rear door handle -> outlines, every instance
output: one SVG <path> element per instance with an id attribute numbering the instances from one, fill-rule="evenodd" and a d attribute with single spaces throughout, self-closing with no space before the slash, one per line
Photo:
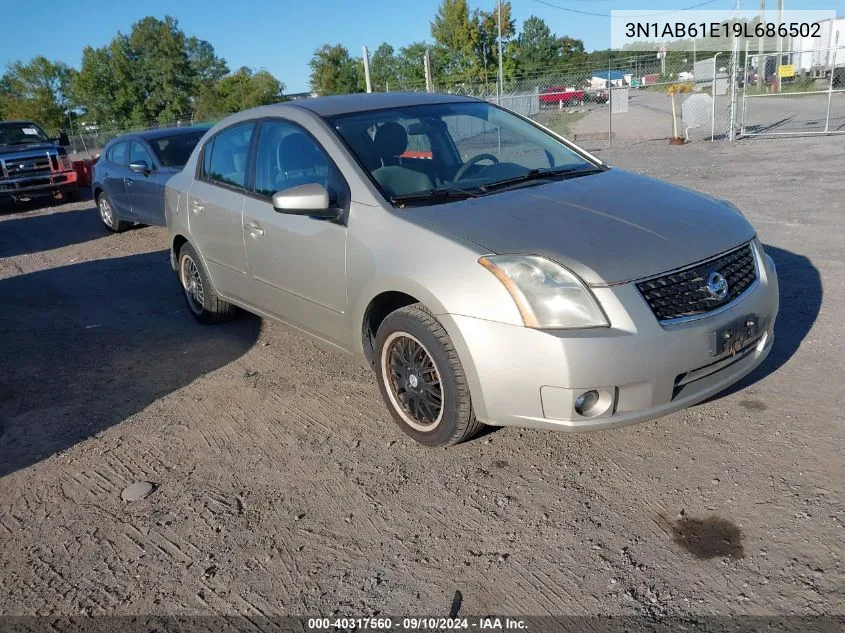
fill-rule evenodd
<path id="1" fill-rule="evenodd" d="M 124 180 L 127 187 L 131 187 L 134 186 L 134 181 L 128 178 L 125 178 Z"/>
<path id="2" fill-rule="evenodd" d="M 264 235 L 264 231 L 258 224 L 250 223 L 245 225 L 244 224 L 244 228 L 251 234 L 253 238 L 256 238 Z"/>
<path id="3" fill-rule="evenodd" d="M 191 202 L 191 207 L 195 214 L 201 213 L 204 209 L 204 204 L 198 198 L 193 198 Z"/>

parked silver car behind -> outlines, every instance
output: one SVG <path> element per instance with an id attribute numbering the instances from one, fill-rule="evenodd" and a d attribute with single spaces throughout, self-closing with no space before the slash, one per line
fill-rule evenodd
<path id="1" fill-rule="evenodd" d="M 455 96 L 392 93 L 330 97 L 257 108 L 227 117 L 204 136 L 183 170 L 167 183 L 166 217 L 172 240 L 172 258 L 192 314 L 201 322 L 220 322 L 232 316 L 235 306 L 282 321 L 357 357 L 375 370 L 384 401 L 401 429 L 420 442 L 431 446 L 456 443 L 472 436 L 484 424 L 578 430 L 608 428 L 652 419 L 698 402 L 734 383 L 762 362 L 771 349 L 779 296 L 775 268 L 742 213 L 728 202 L 613 168 L 530 121 L 486 102 Z"/>

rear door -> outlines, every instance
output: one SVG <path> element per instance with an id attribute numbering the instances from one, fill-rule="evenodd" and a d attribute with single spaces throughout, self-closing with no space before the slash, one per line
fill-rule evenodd
<path id="1" fill-rule="evenodd" d="M 128 140 L 115 143 L 107 153 L 103 174 L 103 187 L 113 207 L 119 216 L 126 219 L 133 219 L 131 208 L 124 181 L 126 177 L 130 142 Z"/>
<path id="2" fill-rule="evenodd" d="M 165 222 L 163 193 L 164 189 L 162 179 L 171 175 L 161 173 L 150 152 L 142 141 L 136 139 L 131 141 L 128 164 L 143 161 L 149 166 L 150 172 L 146 174 L 129 171 L 125 178 L 125 184 L 132 212 L 136 217 L 138 221 L 147 224 L 164 226 Z"/>
<path id="3" fill-rule="evenodd" d="M 196 177 L 190 188 L 188 196 L 188 217 L 191 236 L 206 264 L 216 290 L 227 297 L 235 299 L 246 299 L 248 283 L 246 257 L 243 240 L 243 225 L 244 189 L 246 181 L 246 169 L 255 125 L 254 121 L 232 124 L 207 141 L 203 147 Z"/>

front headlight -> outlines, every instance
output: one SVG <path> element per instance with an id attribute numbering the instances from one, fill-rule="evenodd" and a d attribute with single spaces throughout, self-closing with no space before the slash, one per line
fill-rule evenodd
<path id="1" fill-rule="evenodd" d="M 609 323 L 598 303 L 591 292 L 576 275 L 558 264 L 539 256 L 502 255 L 481 257 L 478 261 L 499 279 L 513 298 L 521 314 L 525 326 L 540 329 L 562 329 L 608 327 Z"/>

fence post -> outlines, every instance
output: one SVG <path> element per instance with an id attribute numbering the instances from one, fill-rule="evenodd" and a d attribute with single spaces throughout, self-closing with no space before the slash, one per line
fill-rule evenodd
<path id="1" fill-rule="evenodd" d="M 608 63 L 607 83 L 608 93 L 608 108 L 609 112 L 608 119 L 608 148 L 612 147 L 612 113 L 613 109 L 612 94 L 611 67 L 611 61 L 609 58 Z"/>
<path id="2" fill-rule="evenodd" d="M 743 86 L 742 107 L 741 118 L 740 135 L 743 136 L 745 135 L 744 129 L 746 117 L 747 109 L 748 70 L 748 60 L 749 40 L 746 40 L 745 59 L 742 70 L 743 74 Z"/>
<path id="3" fill-rule="evenodd" d="M 719 53 L 717 52 L 713 58 L 713 80 L 711 92 L 712 100 L 711 125 L 711 142 L 714 142 L 715 132 L 716 104 L 717 80 L 717 60 Z"/>
<path id="4" fill-rule="evenodd" d="M 825 126 L 825 133 L 829 133 L 829 127 L 831 103 L 835 70 L 835 64 L 839 37 L 839 33 L 837 30 L 832 49 L 830 51 L 831 55 L 830 70 L 830 75 Z M 833 33 L 833 23 L 831 23 L 831 36 Z"/>
<path id="5" fill-rule="evenodd" d="M 738 57 L 739 57 L 738 39 L 734 38 L 731 60 L 729 65 L 731 78 L 730 89 L 731 94 L 730 105 L 729 134 L 729 141 L 736 141 L 736 122 L 737 74 Z"/>

